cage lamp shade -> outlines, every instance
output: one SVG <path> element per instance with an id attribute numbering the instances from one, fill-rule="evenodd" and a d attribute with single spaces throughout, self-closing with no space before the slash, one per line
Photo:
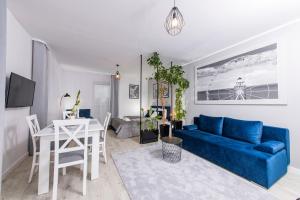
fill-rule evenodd
<path id="1" fill-rule="evenodd" d="M 121 76 L 120 78 L 120 73 L 118 69 L 119 68 L 119 64 L 116 65 L 117 69 L 115 75 L 115 79 L 118 80 L 120 80 Z"/>
<path id="2" fill-rule="evenodd" d="M 174 6 L 171 10 L 166 19 L 165 24 L 166 31 L 171 35 L 174 36 L 178 35 L 181 31 L 183 27 L 185 24 L 183 17 L 181 13 L 178 8 L 179 7 Z"/>

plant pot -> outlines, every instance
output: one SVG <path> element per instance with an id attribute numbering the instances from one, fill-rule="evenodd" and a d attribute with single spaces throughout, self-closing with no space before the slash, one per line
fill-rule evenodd
<path id="1" fill-rule="evenodd" d="M 181 130 L 183 125 L 183 121 L 179 120 L 174 120 L 173 123 L 173 130 Z"/>
<path id="2" fill-rule="evenodd" d="M 170 125 L 166 124 L 161 124 L 160 127 L 160 137 L 165 137 L 169 136 L 169 133 Z"/>
<path id="3" fill-rule="evenodd" d="M 140 143 L 143 144 L 149 143 L 152 142 L 157 142 L 158 140 L 158 130 L 141 130 L 140 135 Z"/>

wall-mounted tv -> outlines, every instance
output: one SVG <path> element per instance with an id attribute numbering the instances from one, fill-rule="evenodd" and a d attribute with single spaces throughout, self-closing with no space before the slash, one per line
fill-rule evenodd
<path id="1" fill-rule="evenodd" d="M 35 82 L 31 80 L 14 73 L 11 73 L 10 77 L 9 82 L 6 99 L 6 108 L 26 107 L 34 105 L 33 104 L 34 95 L 35 87 Z"/>

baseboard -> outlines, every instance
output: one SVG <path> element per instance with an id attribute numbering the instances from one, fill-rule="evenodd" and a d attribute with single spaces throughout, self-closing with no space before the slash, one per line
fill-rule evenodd
<path id="1" fill-rule="evenodd" d="M 296 167 L 289 166 L 288 168 L 288 172 L 291 173 L 295 174 L 300 176 L 300 169 L 298 168 L 294 168 Z"/>
<path id="2" fill-rule="evenodd" d="M 28 157 L 28 153 L 26 153 L 19 158 L 6 170 L 2 173 L 2 181 L 5 180 L 8 175 L 15 169 Z"/>

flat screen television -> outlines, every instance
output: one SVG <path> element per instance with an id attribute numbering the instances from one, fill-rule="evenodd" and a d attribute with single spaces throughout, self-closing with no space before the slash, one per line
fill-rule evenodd
<path id="1" fill-rule="evenodd" d="M 31 80 L 14 73 L 11 73 L 9 81 L 9 84 L 7 92 L 6 101 L 6 108 L 27 107 L 32 106 L 33 104 L 34 95 L 35 89 L 35 82 Z"/>

